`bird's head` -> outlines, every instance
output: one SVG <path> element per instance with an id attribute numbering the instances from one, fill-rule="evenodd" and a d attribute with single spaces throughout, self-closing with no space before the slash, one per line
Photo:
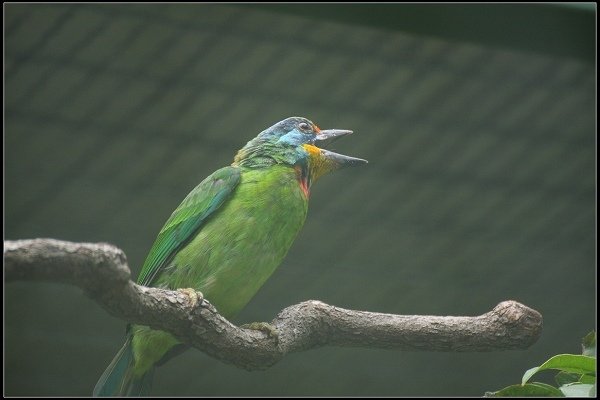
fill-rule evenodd
<path id="1" fill-rule="evenodd" d="M 322 176 L 332 171 L 349 166 L 355 166 L 365 164 L 366 160 L 343 155 L 318 147 L 317 144 L 325 143 L 339 137 L 351 134 L 352 130 L 334 129 L 321 130 L 316 124 L 305 118 L 299 117 L 291 117 L 275 124 L 262 132 L 239 151 L 234 160 L 234 165 L 256 168 L 266 167 L 276 164 L 286 164 L 295 168 L 308 194 L 308 189 L 312 183 Z"/>

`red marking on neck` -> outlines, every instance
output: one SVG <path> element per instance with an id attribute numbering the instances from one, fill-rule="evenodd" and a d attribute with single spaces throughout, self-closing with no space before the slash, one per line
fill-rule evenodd
<path id="1" fill-rule="evenodd" d="M 296 166 L 296 168 L 297 178 L 301 188 L 306 198 L 308 199 L 310 195 L 310 190 L 308 181 L 308 177 L 307 175 L 303 173 L 302 169 L 300 166 Z"/>
<path id="2" fill-rule="evenodd" d="M 306 197 L 307 198 L 309 198 L 310 194 L 310 189 L 308 186 L 308 180 L 306 177 L 300 180 L 300 186 Z"/>

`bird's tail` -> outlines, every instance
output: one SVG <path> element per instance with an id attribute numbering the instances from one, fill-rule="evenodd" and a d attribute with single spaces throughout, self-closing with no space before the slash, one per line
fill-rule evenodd
<path id="1" fill-rule="evenodd" d="M 150 391 L 153 377 L 154 367 L 139 377 L 133 373 L 134 359 L 131 344 L 131 336 L 129 336 L 122 347 L 99 379 L 93 391 L 93 396 L 141 396 L 148 395 Z"/>

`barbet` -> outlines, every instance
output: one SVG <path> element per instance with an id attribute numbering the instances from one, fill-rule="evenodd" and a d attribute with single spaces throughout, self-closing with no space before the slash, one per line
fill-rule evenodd
<path id="1" fill-rule="evenodd" d="M 137 281 L 141 285 L 169 289 L 192 288 L 203 293 L 224 317 L 231 319 L 246 305 L 282 261 L 302 226 L 306 217 L 311 184 L 325 174 L 344 167 L 365 164 L 365 160 L 339 154 L 317 147 L 315 143 L 330 140 L 353 132 L 337 129 L 322 130 L 306 118 L 292 117 L 279 122 L 262 132 L 239 150 L 232 165 L 215 171 L 190 192 L 169 218 L 159 233 L 145 261 Z M 93 393 L 98 396 L 138 396 L 149 393 L 154 368 L 183 345 L 171 334 L 139 325 L 130 325 L 128 329 L 125 343 L 98 381 Z"/>

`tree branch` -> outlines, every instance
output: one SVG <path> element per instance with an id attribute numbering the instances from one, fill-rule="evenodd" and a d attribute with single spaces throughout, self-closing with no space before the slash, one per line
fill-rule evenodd
<path id="1" fill-rule="evenodd" d="M 265 369 L 276 363 L 287 354 L 326 345 L 385 348 L 404 350 L 453 351 L 483 351 L 525 349 L 537 341 L 542 331 L 542 316 L 536 311 L 515 301 L 504 301 L 485 314 L 474 317 L 399 315 L 350 310 L 311 300 L 288 307 L 281 311 L 271 323 L 277 330 L 277 337 L 270 336 L 260 331 L 236 327 L 220 315 L 210 303 L 191 290 L 171 291 L 140 286 L 132 282 L 125 255 L 121 250 L 109 244 L 76 243 L 49 239 L 4 241 L 5 278 L 7 282 L 19 280 L 48 281 L 72 284 L 81 288 L 112 315 L 132 323 L 146 325 L 169 332 L 182 341 L 218 359 L 249 370 Z"/>

